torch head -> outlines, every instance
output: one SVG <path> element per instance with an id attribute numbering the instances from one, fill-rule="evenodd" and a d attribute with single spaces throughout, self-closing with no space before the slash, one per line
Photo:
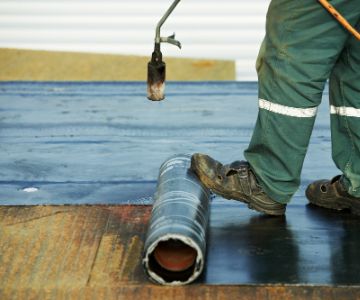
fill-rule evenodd
<path id="1" fill-rule="evenodd" d="M 162 60 L 162 55 L 159 48 L 155 47 L 155 51 L 153 52 L 151 61 L 148 63 L 147 86 L 147 96 L 149 100 L 156 101 L 162 101 L 165 97 L 164 93 L 165 89 L 165 85 L 166 65 Z"/>

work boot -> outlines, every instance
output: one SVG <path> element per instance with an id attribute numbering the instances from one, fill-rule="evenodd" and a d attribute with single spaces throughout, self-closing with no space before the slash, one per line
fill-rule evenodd
<path id="1" fill-rule="evenodd" d="M 306 192 L 306 196 L 311 204 L 318 206 L 336 210 L 350 209 L 352 213 L 356 215 L 360 215 L 360 199 L 352 196 L 348 194 L 346 190 L 340 181 L 342 175 L 339 175 L 330 180 L 319 180 L 312 183 L 307 187 Z"/>
<path id="2" fill-rule="evenodd" d="M 252 209 L 271 215 L 285 215 L 286 205 L 276 202 L 268 197 L 258 184 L 254 173 L 251 171 L 250 166 L 246 161 L 236 161 L 228 165 L 223 165 L 219 162 L 206 155 L 197 153 L 191 157 L 191 168 L 197 175 L 203 184 L 217 194 L 227 199 L 234 199 L 246 203 L 250 209 Z"/>

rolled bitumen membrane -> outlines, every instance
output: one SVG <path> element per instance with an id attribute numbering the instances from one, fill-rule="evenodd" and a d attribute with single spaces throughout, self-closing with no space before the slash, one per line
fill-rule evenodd
<path id="1" fill-rule="evenodd" d="M 209 216 L 209 209 L 210 191 L 204 187 L 195 174 L 189 169 L 191 156 L 186 154 L 180 154 L 172 157 L 165 161 L 160 168 L 155 199 L 144 248 L 143 261 L 144 270 L 150 279 L 155 282 L 166 285 L 183 285 L 193 282 L 202 273 L 205 261 L 206 243 L 206 238 Z"/>

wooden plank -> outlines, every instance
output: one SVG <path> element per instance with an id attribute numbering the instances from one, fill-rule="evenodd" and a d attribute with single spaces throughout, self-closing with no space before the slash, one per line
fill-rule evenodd
<path id="1" fill-rule="evenodd" d="M 0 276 L 0 288 L 5 289 L 27 288 L 38 289 L 45 287 L 50 289 L 60 287 L 69 289 L 96 285 L 109 286 L 140 283 L 146 280 L 140 264 L 144 234 L 149 217 L 150 206 L 121 206 L 117 207 L 101 206 L 92 207 L 86 206 L 54 206 L 18 207 L 10 206 L 0 208 L 1 224 L 1 238 L 0 245 L 1 253 Z"/>
<path id="2" fill-rule="evenodd" d="M 13 49 L 0 49 L 0 81 L 19 80 L 46 81 L 123 81 L 146 80 L 146 74 L 147 64 L 151 58 L 152 45 L 150 44 L 148 48 L 148 56 L 122 55 L 72 52 L 48 51 Z M 165 50 L 163 55 L 167 65 L 167 76 L 169 80 L 235 80 L 235 60 L 196 59 L 167 57 Z M 155 26 L 150 35 L 155 34 Z"/>
<path id="3" fill-rule="evenodd" d="M 148 299 L 169 300 L 167 299 L 181 300 L 185 299 L 214 300 L 237 299 L 246 300 L 262 299 L 260 300 L 289 300 L 293 299 L 304 300 L 319 300 L 323 299 L 332 300 L 336 300 L 340 299 L 344 300 L 348 300 L 360 299 L 360 291 L 357 287 L 295 286 L 222 286 L 195 285 L 183 287 L 162 287 L 147 284 L 143 285 L 128 285 L 115 288 L 109 287 L 89 287 L 78 289 L 64 290 L 60 288 L 48 289 L 26 289 L 7 291 L 0 291 L 0 296 L 4 299 L 27 299 L 31 300 L 44 299 L 111 299 L 132 299 L 136 300 Z"/>
<path id="4" fill-rule="evenodd" d="M 4 206 L 0 207 L 0 299 L 149 299 L 227 299 L 231 298 L 252 299 L 360 299 L 360 263 L 357 251 L 359 244 L 358 230 L 359 220 L 346 214 L 338 214 L 312 208 L 292 207 L 289 212 L 289 222 L 284 218 L 269 218 L 250 211 L 236 202 L 226 205 L 213 204 L 206 269 L 204 274 L 194 285 L 178 288 L 161 287 L 150 283 L 142 270 L 141 257 L 145 233 L 151 210 L 151 206 Z"/>

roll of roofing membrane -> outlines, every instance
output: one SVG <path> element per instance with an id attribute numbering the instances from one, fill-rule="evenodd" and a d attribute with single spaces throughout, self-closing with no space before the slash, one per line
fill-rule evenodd
<path id="1" fill-rule="evenodd" d="M 210 191 L 204 187 L 195 174 L 189 169 L 191 156 L 186 154 L 181 154 L 172 157 L 165 161 L 160 168 L 158 180 L 157 189 L 144 248 L 143 260 L 143 264 L 145 271 L 150 279 L 158 283 L 166 285 L 183 285 L 194 281 L 203 272 L 206 248 L 206 237 L 210 210 L 209 212 Z"/>

